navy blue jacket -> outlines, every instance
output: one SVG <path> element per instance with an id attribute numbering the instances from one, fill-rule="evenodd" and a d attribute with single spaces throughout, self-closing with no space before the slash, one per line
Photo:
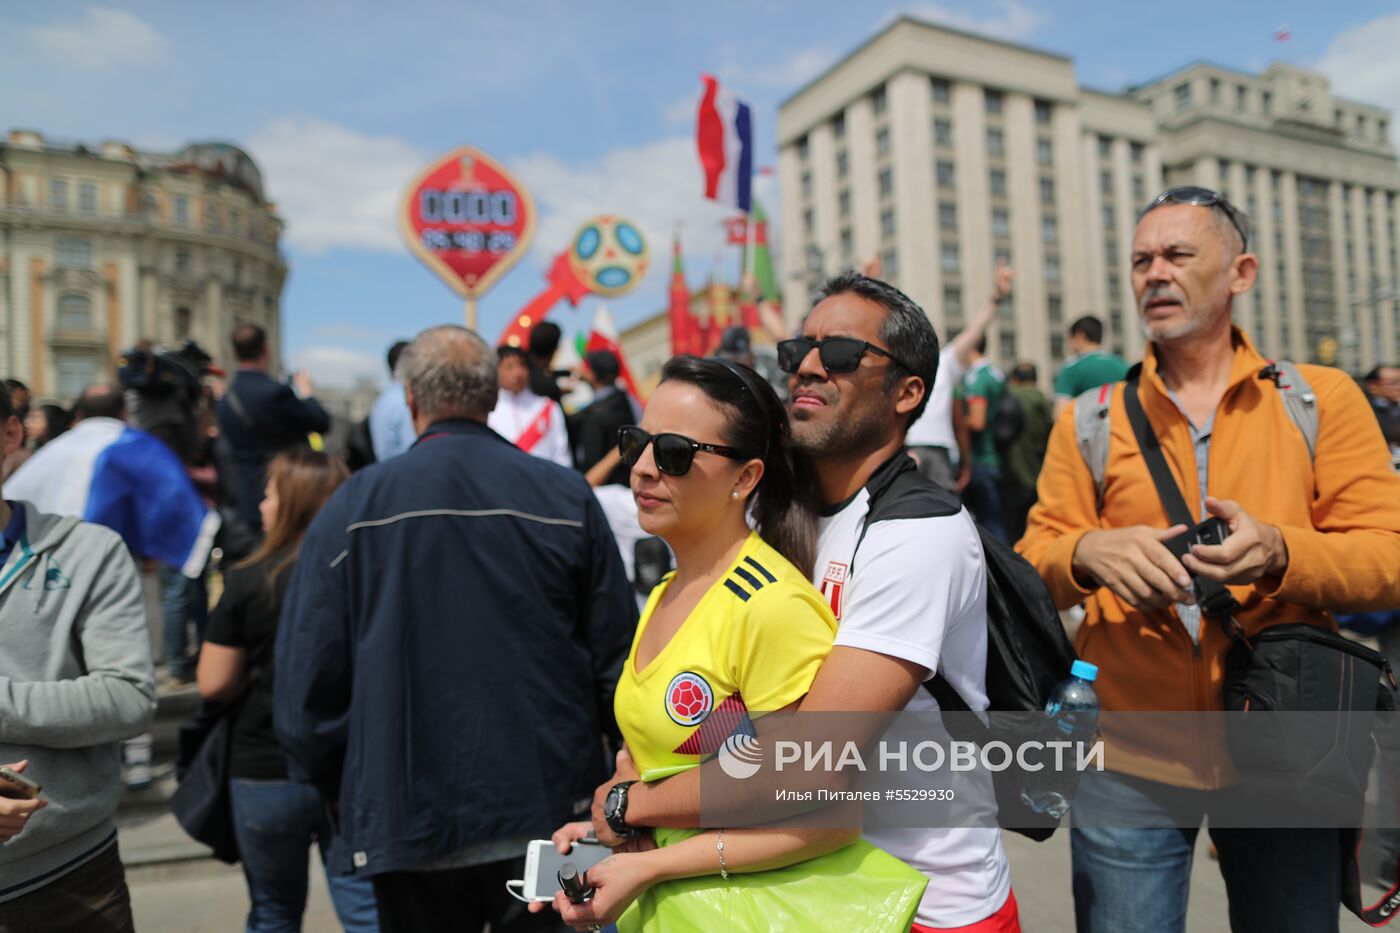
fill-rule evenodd
<path id="1" fill-rule="evenodd" d="M 314 398 L 299 399 L 290 387 L 259 370 L 245 369 L 238 371 L 216 410 L 221 433 L 226 437 L 232 452 L 235 472 L 233 487 L 236 508 L 240 518 L 255 528 L 262 528 L 258 507 L 263 497 L 266 466 L 273 456 L 291 446 L 305 443 L 308 433 L 329 431 L 330 417 Z M 240 405 L 233 405 L 229 394 L 235 394 Z"/>
<path id="2" fill-rule="evenodd" d="M 407 453 L 357 472 L 336 492 L 308 530 L 280 618 L 275 652 L 274 722 L 294 779 L 313 783 L 340 806 L 340 832 L 329 853 L 332 870 L 371 874 L 412 868 L 477 843 L 548 835 L 562 823 L 585 815 L 594 790 L 609 775 L 601 735 L 615 731 L 611 698 L 637 622 L 636 605 L 604 513 L 578 473 L 526 454 L 477 421 L 453 420 L 434 424 Z"/>

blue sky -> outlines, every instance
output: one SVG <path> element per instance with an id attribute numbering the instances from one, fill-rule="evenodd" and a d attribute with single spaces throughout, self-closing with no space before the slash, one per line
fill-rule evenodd
<path id="1" fill-rule="evenodd" d="M 543 269 L 581 221 L 598 212 L 618 212 L 642 223 L 654 257 L 651 273 L 635 293 L 609 304 L 621 326 L 665 306 L 671 229 L 680 221 L 690 279 L 697 284 L 713 265 L 725 210 L 703 201 L 691 134 L 701 71 L 711 71 L 756 108 L 760 165 L 774 164 L 776 107 L 781 100 L 901 12 L 1069 55 L 1082 84 L 1112 90 L 1156 77 L 1196 58 L 1254 71 L 1276 58 L 1327 71 L 1338 93 L 1400 109 L 1400 5 L 1366 0 L 1338 4 L 1179 2 L 1170 6 L 1038 0 L 955 0 L 918 4 L 711 0 L 708 4 L 524 2 L 508 3 L 190 2 L 0 4 L 0 120 L 52 136 L 87 141 L 115 138 L 162 150 L 205 138 L 233 141 L 253 153 L 288 225 L 285 244 L 292 269 L 283 298 L 284 351 L 323 381 L 343 383 L 355 374 L 378 375 L 384 346 L 427 325 L 461 319 L 461 302 L 402 247 L 392 216 L 402 187 L 428 158 L 461 144 L 473 144 L 507 163 L 534 193 L 543 217 L 532 250 L 480 303 L 481 330 L 492 339 L 543 284 Z M 562 304 L 554 313 L 566 330 L 587 326 L 594 304 L 588 299 L 576 310 Z M 780 194 L 764 179 L 759 196 L 775 202 Z M 1292 31 L 1288 42 L 1273 39 L 1281 23 Z"/>

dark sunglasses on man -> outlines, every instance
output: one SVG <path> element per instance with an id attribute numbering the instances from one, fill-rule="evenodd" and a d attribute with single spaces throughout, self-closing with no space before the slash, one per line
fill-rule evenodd
<path id="1" fill-rule="evenodd" d="M 690 470 L 697 452 L 707 452 L 735 460 L 750 460 L 753 456 L 731 447 L 702 443 L 680 434 L 667 432 L 653 435 L 635 425 L 619 428 L 618 449 L 622 462 L 630 468 L 637 463 L 648 445 L 653 445 L 653 458 L 657 468 L 662 473 L 675 477 L 683 476 Z"/>
<path id="2" fill-rule="evenodd" d="M 1222 195 L 1214 190 L 1199 186 L 1177 186 L 1160 193 L 1138 216 L 1139 221 L 1149 213 L 1159 207 L 1167 204 L 1199 206 L 1217 208 L 1224 213 L 1241 237 L 1242 243 L 1242 252 L 1247 251 L 1248 241 L 1246 230 L 1247 222 L 1243 214 Z"/>
<path id="3" fill-rule="evenodd" d="M 777 342 L 777 355 L 779 368 L 786 373 L 797 373 L 803 361 L 814 348 L 818 350 L 820 363 L 828 373 L 850 373 L 858 369 L 865 352 L 871 352 L 884 357 L 907 370 L 913 371 L 887 350 L 865 341 L 847 337 L 832 337 L 821 339 L 798 337 Z"/>

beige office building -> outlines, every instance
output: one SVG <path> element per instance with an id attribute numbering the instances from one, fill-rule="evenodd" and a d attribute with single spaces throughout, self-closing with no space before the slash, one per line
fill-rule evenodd
<path id="1" fill-rule="evenodd" d="M 32 131 L 16 130 L 0 143 L 0 376 L 18 378 L 29 385 L 35 397 L 70 400 L 88 383 L 113 379 L 113 365 L 122 350 L 143 339 L 174 346 L 188 337 L 196 340 L 225 367 L 232 364 L 228 335 L 238 323 L 256 323 L 267 330 L 275 356 L 280 336 L 280 298 L 287 267 L 278 245 L 283 223 L 265 197 L 258 168 L 247 154 L 226 143 L 193 144 L 173 154 L 144 153 L 118 141 L 92 146 L 51 141 Z"/>
<path id="2" fill-rule="evenodd" d="M 1325 76 L 1277 63 L 1258 76 L 1198 63 L 1119 95 L 1081 88 L 1070 58 L 901 18 L 781 104 L 778 131 L 786 308 L 794 316 L 808 305 L 811 287 L 823 277 L 878 253 L 886 276 L 928 311 L 941 336 L 957 329 L 988 297 L 997 260 L 1006 259 L 1017 271 L 1015 294 L 989 336 L 989 355 L 1004 366 L 1021 359 L 1037 363 L 1045 381 L 1065 354 L 1065 328 L 1077 316 L 1093 313 L 1105 321 L 1106 343 L 1135 359 L 1143 349 L 1128 270 L 1136 212 L 1167 185 L 1194 183 L 1220 189 L 1250 215 L 1250 248 L 1260 256 L 1260 284 L 1237 304 L 1236 317 L 1269 355 L 1337 363 L 1354 371 L 1400 355 L 1400 323 L 1397 319 L 1396 200 L 1400 179 L 1387 110 L 1331 96 Z"/>

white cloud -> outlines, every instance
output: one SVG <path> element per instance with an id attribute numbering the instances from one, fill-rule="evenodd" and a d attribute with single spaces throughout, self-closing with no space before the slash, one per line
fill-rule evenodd
<path id="1" fill-rule="evenodd" d="M 725 76 L 732 79 L 738 86 L 753 85 L 784 90 L 792 90 L 804 84 L 830 67 L 836 60 L 835 54 L 824 48 L 810 48 L 798 52 L 785 61 L 765 67 L 734 69 L 724 69 Z"/>
<path id="2" fill-rule="evenodd" d="M 667 124 L 673 126 L 694 125 L 697 118 L 700 94 L 696 92 L 676 100 L 665 107 L 663 114 Z"/>
<path id="3" fill-rule="evenodd" d="M 352 248 L 398 252 L 403 249 L 394 216 L 404 187 L 428 162 L 428 155 L 396 137 L 372 137 L 344 127 L 309 118 L 276 120 L 248 139 L 249 150 L 261 166 L 271 194 L 287 224 L 287 240 L 290 245 L 316 254 L 334 248 Z"/>
<path id="4" fill-rule="evenodd" d="M 1400 59 L 1395 54 L 1395 49 L 1400 46 L 1400 13 L 1386 15 L 1344 31 L 1333 38 L 1315 67 L 1330 77 L 1333 91 L 1340 95 L 1389 108 L 1393 111 L 1400 110 Z M 1400 126 L 1396 126 L 1395 139 L 1400 146 Z"/>
<path id="5" fill-rule="evenodd" d="M 694 141 L 690 136 L 668 138 L 643 145 L 612 150 L 590 165 L 567 165 L 551 154 L 539 154 L 513 160 L 512 167 L 540 205 L 542 218 L 534 240 L 542 260 L 553 256 L 568 245 L 581 222 L 598 213 L 622 214 L 639 225 L 649 244 L 653 269 L 664 263 L 675 224 L 679 222 L 686 253 L 706 255 L 723 246 L 722 221 L 737 212 L 702 197 L 702 176 Z M 756 178 L 756 190 L 772 217 L 777 205 L 770 203 L 774 188 L 770 176 Z"/>
<path id="6" fill-rule="evenodd" d="M 293 247 L 313 252 L 342 248 L 400 252 L 404 249 L 394 218 L 403 189 L 430 157 L 394 137 L 369 137 L 341 126 L 309 119 L 282 119 L 268 126 L 248 140 L 250 153 L 259 161 L 271 193 L 287 223 L 287 239 Z M 673 230 L 678 222 L 687 255 L 709 255 L 725 246 L 722 221 L 737 211 L 702 198 L 702 176 L 693 137 L 685 134 L 607 152 L 593 162 L 570 165 L 551 153 L 538 153 L 507 161 L 532 195 L 541 215 L 530 257 L 540 268 L 568 245 L 579 226 L 591 216 L 607 213 L 625 216 L 639 225 L 650 246 L 653 270 L 664 265 Z M 763 201 L 776 235 L 778 209 L 774 177 L 765 174 L 755 178 L 755 195 Z M 330 340 L 351 335 L 339 332 L 316 335 Z"/>
<path id="7" fill-rule="evenodd" d="M 167 40 L 146 22 L 126 11 L 98 6 L 87 6 L 82 17 L 68 22 L 32 27 L 29 31 L 31 37 L 39 47 L 67 65 L 83 69 L 96 70 L 149 64 L 159 58 L 168 46 Z"/>
<path id="8" fill-rule="evenodd" d="M 996 0 L 978 5 L 979 13 L 969 13 L 942 3 L 923 3 L 907 8 L 904 12 L 910 16 L 967 31 L 1005 40 L 1024 40 L 1045 24 L 1045 13 L 1030 8 L 1019 0 Z M 894 17 L 886 17 L 880 22 L 881 27 L 888 24 Z"/>
<path id="9" fill-rule="evenodd" d="M 363 378 L 382 385 L 385 378 L 385 365 L 381 357 L 371 354 L 340 347 L 317 345 L 303 348 L 292 353 L 291 366 L 294 371 L 307 370 L 315 386 L 340 389 L 351 389 Z"/>

